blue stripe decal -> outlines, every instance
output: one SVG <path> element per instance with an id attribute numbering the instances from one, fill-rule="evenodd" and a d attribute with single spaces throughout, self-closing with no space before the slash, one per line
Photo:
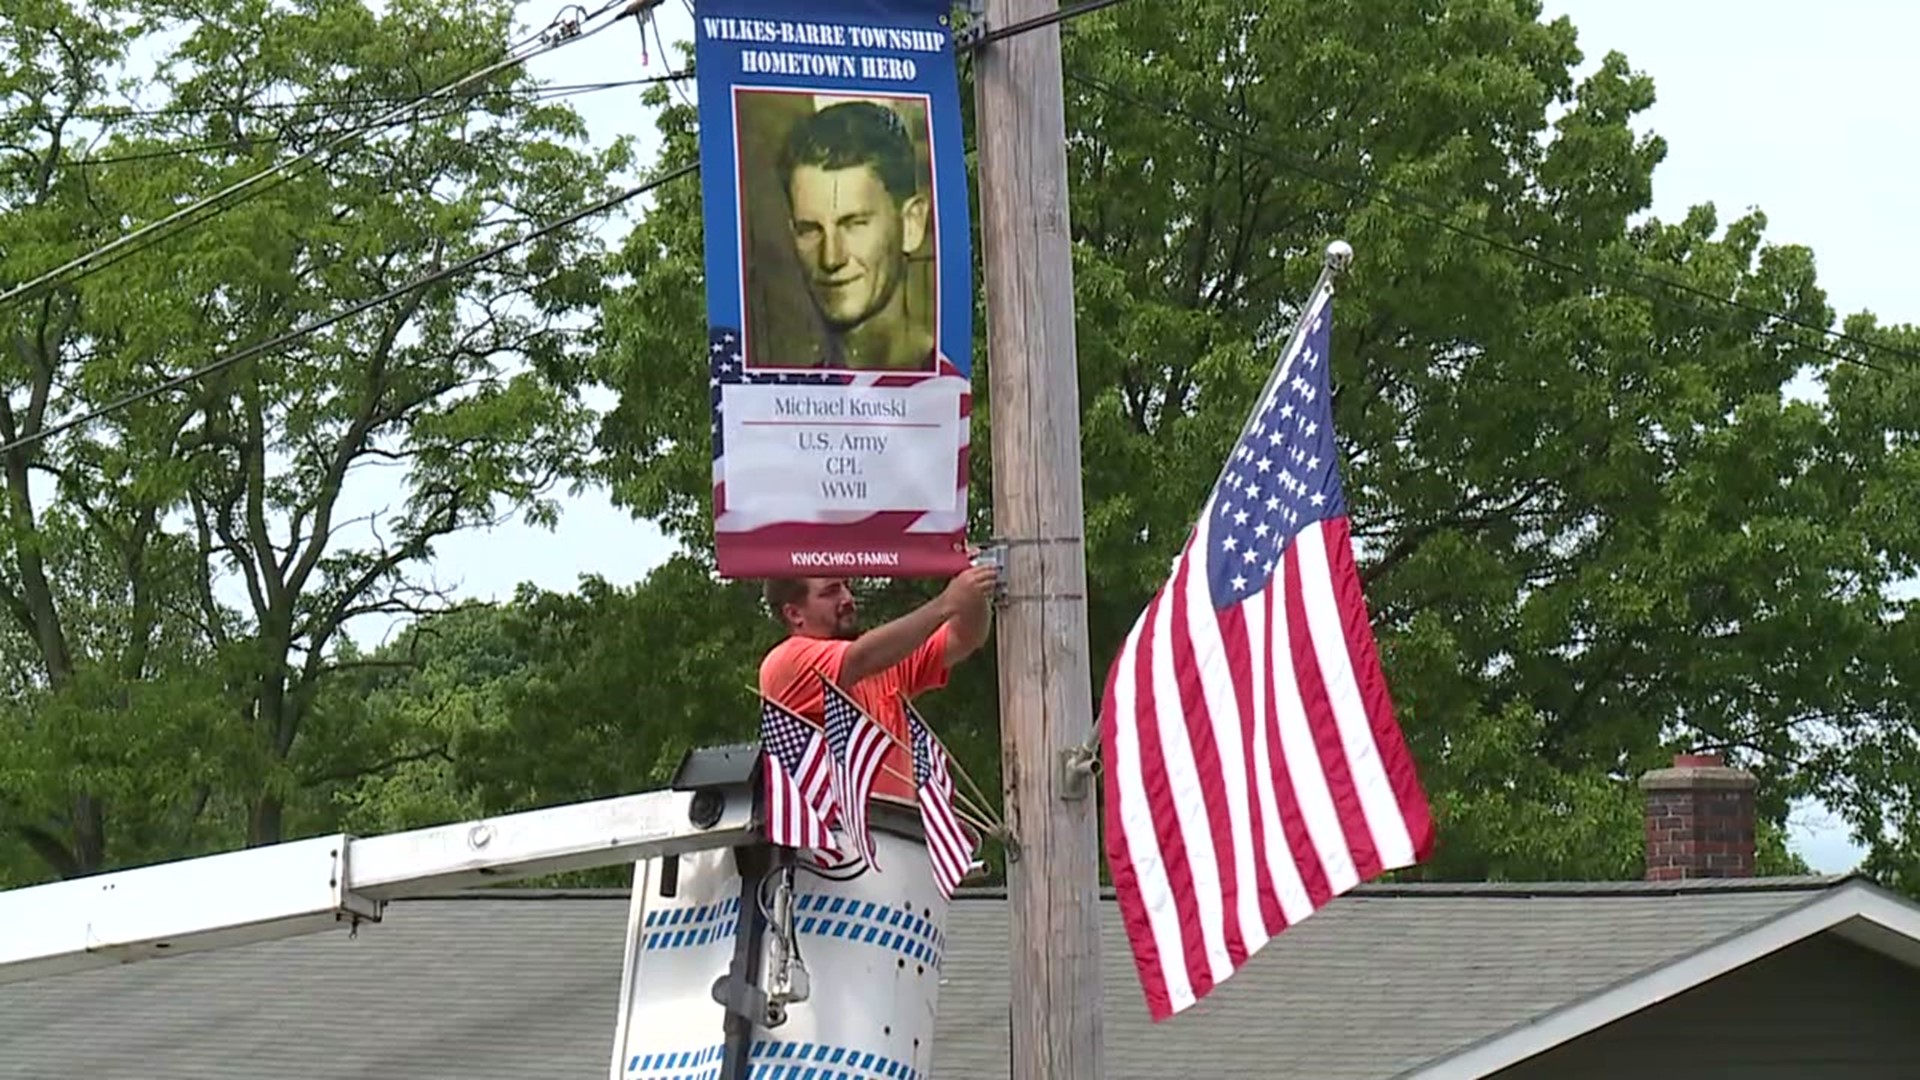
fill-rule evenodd
<path id="1" fill-rule="evenodd" d="M 714 941 L 731 938 L 737 927 L 738 897 L 712 904 L 648 911 L 644 919 L 643 949 L 650 951 L 704 946 Z"/>
<path id="2" fill-rule="evenodd" d="M 938 970 L 944 951 L 944 934 L 934 924 L 908 909 L 827 894 L 802 894 L 795 897 L 795 920 L 801 934 L 836 938 L 882 948 Z M 732 939 L 738 927 L 738 898 L 730 898 L 718 903 L 647 912 L 644 921 L 643 949 L 651 951 L 704 947 L 716 941 Z"/>
<path id="3" fill-rule="evenodd" d="M 801 934 L 839 938 L 878 946 L 935 968 L 939 968 L 944 945 L 944 936 L 934 924 L 909 910 L 868 902 L 850 901 L 843 897 L 824 894 L 802 894 L 795 898 L 796 923 Z"/>
<path id="4" fill-rule="evenodd" d="M 779 1040 L 755 1040 L 749 1051 L 749 1080 L 922 1080 L 911 1064 L 868 1052 L 830 1045 Z M 722 1043 L 699 1050 L 637 1055 L 630 1058 L 626 1072 L 629 1080 L 716 1080 L 724 1064 Z"/>

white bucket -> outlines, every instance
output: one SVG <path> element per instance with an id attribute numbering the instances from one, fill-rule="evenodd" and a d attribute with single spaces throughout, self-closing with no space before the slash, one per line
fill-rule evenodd
<path id="1" fill-rule="evenodd" d="M 947 905 L 933 879 L 916 807 L 875 797 L 869 815 L 879 870 L 860 867 L 831 873 L 813 869 L 803 855 L 794 877 L 793 924 L 810 987 L 809 999 L 788 1005 L 784 1024 L 752 1028 L 747 1076 L 760 1080 L 922 1080 L 930 1070 Z M 725 1051 L 725 1010 L 712 998 L 713 985 L 731 971 L 737 935 L 746 929 L 739 910 L 741 882 L 732 848 L 682 855 L 675 874 L 659 859 L 636 863 L 611 1080 L 719 1080 Z M 757 985 L 770 988 L 773 934 L 762 934 Z M 778 874 L 770 874 L 760 896 L 770 913 Z M 672 896 L 661 895 L 668 875 L 674 878 Z"/>

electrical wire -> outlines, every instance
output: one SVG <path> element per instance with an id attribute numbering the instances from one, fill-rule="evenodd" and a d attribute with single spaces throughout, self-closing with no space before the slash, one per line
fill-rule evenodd
<path id="1" fill-rule="evenodd" d="M 415 279 L 328 316 L 294 328 L 268 340 L 237 350 L 216 360 L 0 445 L 0 457 L 82 426 L 297 341 L 361 313 L 467 271 L 514 248 L 660 188 L 673 181 L 700 171 L 698 159 L 678 165 L 621 193 L 574 212 L 532 232 Z M 1113 5 L 1119 0 L 1086 0 L 1082 3 L 1009 26 L 991 40 L 1000 40 L 1057 23 Z M 971 51 L 987 40 L 984 36 L 955 47 L 957 52 Z M 622 0 L 612 0 L 589 19 L 609 9 Z M 578 41 L 583 34 L 566 40 Z"/>
<path id="2" fill-rule="evenodd" d="M 679 81 L 693 76 L 689 68 L 661 75 L 589 84 L 560 84 L 530 88 L 506 88 L 482 91 L 467 95 L 467 104 L 414 118 L 421 122 L 469 113 L 480 107 L 478 99 L 522 94 L 529 102 L 541 102 L 601 91 Z M 262 135 L 249 139 L 236 139 L 122 154 L 65 157 L 54 164 L 62 168 L 83 168 L 190 156 L 196 154 L 279 144 L 290 140 L 293 136 Z M 413 97 L 390 96 L 357 100 L 336 99 L 330 104 L 343 107 L 364 104 L 384 104 L 396 100 L 417 100 Z M 0 173 L 36 173 L 43 165 L 35 162 L 0 167 Z M 319 106 L 328 102 L 308 101 L 286 106 L 271 102 L 261 108 Z M 239 113 L 250 118 L 263 118 L 267 114 L 243 109 Z M 201 110 L 179 115 L 193 115 Z"/>
<path id="3" fill-rule="evenodd" d="M 1118 4 L 1122 0 L 1082 0 L 1082 2 L 1059 8 L 1051 12 L 1014 23 L 1002 28 L 989 28 L 979 36 L 957 46 L 958 52 L 969 52 L 984 45 L 1078 18 Z"/>
<path id="4" fill-rule="evenodd" d="M 508 56 L 362 124 L 344 129 L 331 139 L 224 188 L 158 220 L 149 223 L 0 294 L 0 310 L 65 278 L 77 279 L 105 268 L 119 258 L 100 265 L 97 261 L 180 222 L 193 224 L 200 215 L 219 212 L 245 200 L 232 197 L 252 191 L 263 192 L 292 178 L 291 168 L 344 146 L 354 138 L 370 130 L 395 126 L 408 112 L 419 109 L 427 103 L 543 55 L 577 43 L 618 23 L 618 19 L 588 31 L 582 27 L 623 1 L 610 0 L 603 7 L 575 22 L 566 22 L 559 16 L 545 29 L 510 47 Z M 154 238 L 148 247 L 184 230 L 178 229 Z M 539 48 L 521 53 L 527 42 L 537 43 Z"/>
<path id="5" fill-rule="evenodd" d="M 1083 73 L 1067 70 L 1064 77 L 1125 105 L 1173 115 L 1198 128 L 1227 138 L 1271 164 L 1364 201 L 1376 203 L 1444 229 L 1470 241 L 1547 266 L 1589 282 L 1599 282 L 1603 275 L 1536 249 L 1486 235 L 1446 219 L 1447 207 L 1390 185 L 1342 180 L 1321 168 L 1305 164 L 1241 126 L 1202 115 L 1170 101 L 1153 102 Z M 1714 302 L 1719 305 L 1802 330 L 1866 351 L 1892 356 L 1920 365 L 1920 353 L 1870 340 L 1647 271 L 1626 269 L 1620 275 Z M 1813 342 L 1788 338 L 1792 342 L 1833 359 L 1892 375 L 1914 375 L 1913 371 L 1896 369 Z M 1611 283 L 1628 292 L 1659 303 L 1672 303 L 1706 317 L 1709 313 L 1698 305 L 1633 288 L 1616 280 Z M 1775 337 L 1776 329 L 1763 326 L 1757 331 Z"/>
<path id="6" fill-rule="evenodd" d="M 237 364 L 265 354 L 302 339 L 366 311 L 465 272 L 516 248 L 648 193 L 698 169 L 698 161 L 682 164 L 623 192 L 576 211 L 531 232 L 424 275 L 327 316 L 289 330 L 266 341 L 234 351 L 211 362 L 62 421 L 0 445 L 1 456 L 123 410 L 164 393 L 185 386 Z"/>

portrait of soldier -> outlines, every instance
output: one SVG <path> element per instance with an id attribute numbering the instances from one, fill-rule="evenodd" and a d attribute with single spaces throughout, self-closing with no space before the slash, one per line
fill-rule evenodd
<path id="1" fill-rule="evenodd" d="M 794 124 L 782 148 L 777 165 L 799 267 L 826 335 L 821 349 L 805 362 L 827 368 L 929 372 L 936 369 L 932 300 L 914 297 L 909 286 L 909 257 L 926 239 L 931 199 L 921 188 L 914 142 L 894 110 L 868 101 L 846 101 L 818 110 Z"/>

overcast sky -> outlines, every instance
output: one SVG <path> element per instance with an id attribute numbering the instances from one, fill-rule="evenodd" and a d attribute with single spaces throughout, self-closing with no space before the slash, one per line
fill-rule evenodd
<path id="1" fill-rule="evenodd" d="M 1725 220 L 1755 206 L 1767 212 L 1770 239 L 1812 247 L 1831 303 L 1842 315 L 1870 309 L 1885 322 L 1920 322 L 1920 301 L 1901 283 L 1910 253 L 1920 249 L 1920 220 L 1911 211 L 1910 189 L 1920 148 L 1920 114 L 1911 105 L 1911 42 L 1920 39 L 1920 6 L 1863 0 L 1830 0 L 1814 18 L 1807 4 L 1772 0 L 1549 0 L 1546 16 L 1568 15 L 1579 29 L 1588 71 L 1611 49 L 1654 78 L 1659 101 L 1640 122 L 1665 136 L 1670 150 L 1655 179 L 1655 214 L 1671 220 L 1698 202 L 1713 201 Z M 518 526 L 451 538 L 440 543 L 433 577 L 468 597 L 506 598 L 522 579 L 556 591 L 572 588 L 585 573 L 627 584 L 643 576 L 669 552 L 658 531 L 613 507 L 601 491 L 569 499 L 557 532 Z M 544 81 L 574 83 L 618 80 L 667 71 L 670 63 L 650 34 L 644 46 L 630 22 L 529 66 Z M 574 99 L 598 142 L 626 132 L 642 137 L 647 156 L 656 146 L 634 89 L 584 95 Z M 1811 806 L 1796 813 L 1795 845 L 1819 870 L 1834 871 L 1852 867 L 1858 855 L 1830 817 Z M 663 5 L 660 23 L 670 41 L 687 39 L 691 25 L 683 3 Z M 523 4 L 523 21 L 545 23 L 560 6 L 549 1 Z M 369 508 L 392 497 L 369 485 L 353 501 Z M 355 636 L 371 640 L 384 629 L 368 625 Z"/>

